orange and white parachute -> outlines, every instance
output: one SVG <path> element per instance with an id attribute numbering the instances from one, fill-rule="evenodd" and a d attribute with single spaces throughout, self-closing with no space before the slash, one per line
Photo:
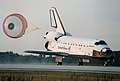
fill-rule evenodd
<path id="1" fill-rule="evenodd" d="M 3 30 L 6 35 L 11 38 L 16 38 L 14 39 L 22 37 L 24 35 L 27 28 L 28 27 L 26 19 L 20 14 L 16 13 L 12 14 L 11 14 L 7 16 L 4 20 L 3 25 Z"/>

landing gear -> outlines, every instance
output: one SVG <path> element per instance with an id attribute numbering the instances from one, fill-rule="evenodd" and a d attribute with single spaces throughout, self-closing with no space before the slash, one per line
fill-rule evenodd
<path id="1" fill-rule="evenodd" d="M 108 65 L 112 62 L 111 59 L 107 59 L 104 63 L 104 66 L 107 67 L 108 67 Z"/>
<path id="2" fill-rule="evenodd" d="M 78 61 L 78 66 L 83 66 L 83 61 L 84 60 L 80 59 Z"/>
<path id="3" fill-rule="evenodd" d="M 62 65 L 62 62 L 57 62 L 57 65 Z"/>
<path id="4" fill-rule="evenodd" d="M 56 61 L 57 65 L 62 65 L 62 58 L 64 57 L 60 56 L 56 56 L 55 63 Z"/>
<path id="5" fill-rule="evenodd" d="M 108 62 L 106 60 L 104 63 L 104 67 L 108 67 Z"/>

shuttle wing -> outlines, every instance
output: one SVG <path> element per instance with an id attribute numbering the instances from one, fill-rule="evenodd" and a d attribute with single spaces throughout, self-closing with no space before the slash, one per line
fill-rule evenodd
<path id="1" fill-rule="evenodd" d="M 63 56 L 68 56 L 70 54 L 63 52 L 58 52 L 46 51 L 37 51 L 27 50 L 23 52 L 27 53 L 31 53 L 44 55 L 50 55 Z"/>
<path id="2" fill-rule="evenodd" d="M 66 53 L 66 52 L 53 52 L 53 51 L 34 51 L 34 50 L 26 50 L 26 51 L 24 51 L 25 53 L 33 53 L 33 54 L 39 54 L 39 55 L 55 55 L 55 56 L 76 56 L 76 57 L 79 56 L 79 57 L 84 57 L 83 55 L 78 55 L 74 53 Z M 85 57 L 87 57 L 85 56 Z"/>

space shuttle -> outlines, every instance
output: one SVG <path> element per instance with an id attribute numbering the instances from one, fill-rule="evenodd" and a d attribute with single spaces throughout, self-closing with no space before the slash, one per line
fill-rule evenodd
<path id="1" fill-rule="evenodd" d="M 46 51 L 34 50 L 26 50 L 25 53 L 30 53 L 46 55 L 55 55 L 56 57 L 55 56 L 55 61 L 57 64 L 58 65 L 62 65 L 62 63 L 63 57 L 76 56 L 80 57 L 79 58 L 78 61 L 78 65 L 83 65 L 83 59 L 87 57 L 100 60 L 104 61 L 104 66 L 108 66 L 109 63 L 114 61 L 115 56 L 113 52 L 108 45 L 104 40 L 96 39 L 82 38 L 78 38 L 74 37 L 68 32 L 66 32 L 66 31 L 61 20 L 56 8 L 54 7 L 53 7 L 49 10 L 50 14 L 50 19 L 51 27 L 54 28 L 54 31 L 50 31 L 45 34 L 44 38 L 46 41 L 45 45 Z"/>

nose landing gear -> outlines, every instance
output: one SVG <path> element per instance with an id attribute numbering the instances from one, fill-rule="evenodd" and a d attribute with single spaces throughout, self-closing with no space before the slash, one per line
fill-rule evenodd
<path id="1" fill-rule="evenodd" d="M 104 67 L 108 67 L 108 62 L 106 60 L 104 63 Z"/>
<path id="2" fill-rule="evenodd" d="M 104 66 L 107 67 L 108 67 L 109 63 L 113 61 L 111 59 L 107 59 L 104 63 Z"/>

